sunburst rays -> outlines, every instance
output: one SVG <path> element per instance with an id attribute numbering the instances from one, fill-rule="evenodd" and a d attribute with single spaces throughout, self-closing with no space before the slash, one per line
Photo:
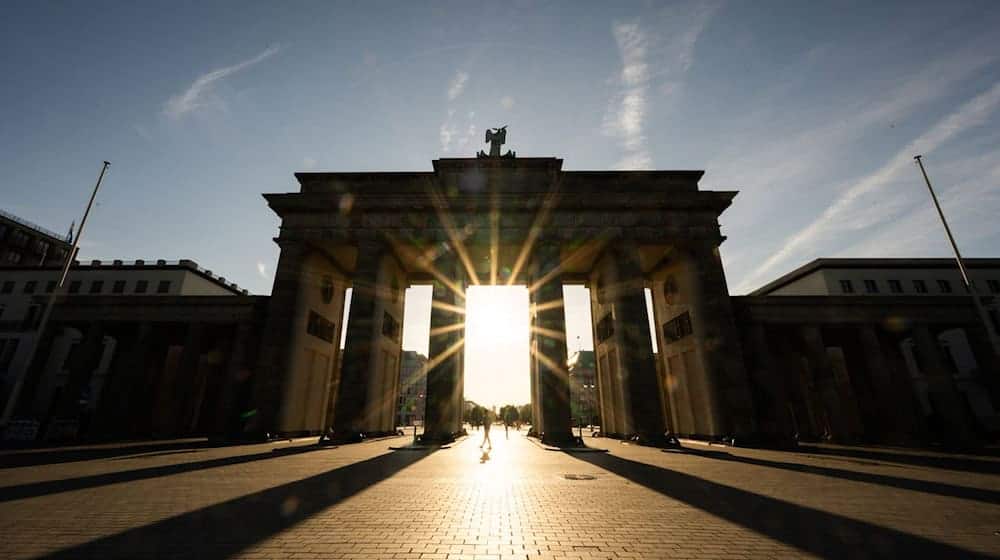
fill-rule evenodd
<path id="1" fill-rule="evenodd" d="M 457 323 L 443 326 L 430 329 L 429 333 L 431 337 L 440 336 L 446 334 L 453 333 L 459 331 L 464 330 L 465 326 L 465 322 Z"/>
<path id="2" fill-rule="evenodd" d="M 473 228 L 473 224 L 467 224 L 463 227 L 464 237 L 460 235 L 450 211 L 449 206 L 444 196 L 435 188 L 431 184 L 428 188 L 428 194 L 439 220 L 449 239 L 454 250 L 465 270 L 470 282 L 474 285 L 480 285 L 480 280 L 464 243 L 464 238 L 471 234 Z"/>
<path id="3" fill-rule="evenodd" d="M 519 251 L 507 282 L 508 286 L 516 284 L 519 275 L 528 262 L 535 243 L 544 225 L 547 221 L 552 209 L 558 201 L 559 197 L 558 193 L 558 189 L 554 189 L 545 196 L 540 207 L 536 213 L 532 224 Z"/>

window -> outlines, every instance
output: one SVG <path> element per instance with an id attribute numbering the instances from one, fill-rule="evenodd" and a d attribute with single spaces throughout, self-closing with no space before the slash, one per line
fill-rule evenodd
<path id="1" fill-rule="evenodd" d="M 891 279 L 887 281 L 891 292 L 896 294 L 903 293 L 903 289 L 902 284 L 900 280 L 895 280 Z"/>
<path id="2" fill-rule="evenodd" d="M 164 294 L 169 292 L 171 282 L 165 280 L 159 282 L 157 288 L 157 293 Z"/>
<path id="3" fill-rule="evenodd" d="M 1000 293 L 1000 280 L 992 279 L 987 281 L 988 288 L 991 293 Z"/>
<path id="4" fill-rule="evenodd" d="M 0 372 L 6 372 L 9 370 L 20 341 L 13 338 L 0 340 Z"/>
<path id="5" fill-rule="evenodd" d="M 924 294 L 928 292 L 927 286 L 925 280 L 914 280 L 913 283 L 915 292 L 917 293 Z"/>
<path id="6" fill-rule="evenodd" d="M 29 238 L 28 234 L 21 230 L 15 230 L 12 235 L 11 240 L 12 244 L 23 247 L 27 245 Z"/>
<path id="7" fill-rule="evenodd" d="M 684 312 L 663 324 L 662 328 L 664 337 L 667 343 L 675 342 L 689 335 L 693 334 L 693 328 L 691 322 L 689 312 Z"/>
<path id="8" fill-rule="evenodd" d="M 74 281 L 70 283 L 70 284 L 68 292 L 71 294 L 76 294 L 80 291 L 82 283 L 81 281 Z"/>
<path id="9" fill-rule="evenodd" d="M 57 281 L 53 280 L 47 282 L 46 289 L 45 288 L 46 293 L 53 293 L 57 285 Z"/>
<path id="10" fill-rule="evenodd" d="M 842 293 L 854 293 L 853 285 L 851 280 L 840 280 L 840 287 Z"/>
<path id="11" fill-rule="evenodd" d="M 35 245 L 35 251 L 40 254 L 44 255 L 48 252 L 50 245 L 47 241 L 42 240 L 38 240 Z"/>
<path id="12" fill-rule="evenodd" d="M 614 329 L 613 320 L 610 313 L 608 313 L 596 324 L 595 328 L 598 341 L 602 342 L 611 337 L 614 333 Z"/>
<path id="13" fill-rule="evenodd" d="M 39 305 L 30 305 L 22 321 L 21 328 L 23 330 L 30 330 L 36 327 L 36 319 L 38 315 L 39 309 Z"/>
<path id="14" fill-rule="evenodd" d="M 333 323 L 310 309 L 307 325 L 307 333 L 320 339 L 332 343 L 334 339 L 335 327 Z"/>
<path id="15" fill-rule="evenodd" d="M 401 333 L 400 323 L 390 314 L 388 312 L 384 312 L 382 326 L 382 334 L 387 337 L 393 340 L 398 340 Z"/>
<path id="16" fill-rule="evenodd" d="M 937 283 L 940 293 L 952 293 L 952 288 L 950 283 L 948 280 L 938 279 Z"/>
<path id="17" fill-rule="evenodd" d="M 137 280 L 135 287 L 135 293 L 141 294 L 147 292 L 148 286 L 148 280 Z"/>
<path id="18" fill-rule="evenodd" d="M 37 287 L 37 281 L 26 281 L 23 289 L 23 293 L 28 294 L 32 294 L 36 291 Z"/>
<path id="19" fill-rule="evenodd" d="M 112 292 L 116 294 L 120 294 L 124 293 L 125 287 L 127 282 L 123 280 L 118 280 L 113 283 Z"/>
<path id="20" fill-rule="evenodd" d="M 12 293 L 14 289 L 15 283 L 14 281 L 5 281 L 0 289 L 0 293 L 4 294 L 8 294 Z"/>
<path id="21" fill-rule="evenodd" d="M 7 252 L 6 260 L 13 264 L 18 264 L 22 259 L 22 255 L 17 251 L 11 250 Z"/>
<path id="22" fill-rule="evenodd" d="M 100 280 L 91 282 L 89 293 L 92 294 L 98 294 L 102 292 L 104 282 Z"/>
<path id="23" fill-rule="evenodd" d="M 875 280 L 866 279 L 864 282 L 866 292 L 872 294 L 879 293 L 879 289 Z"/>

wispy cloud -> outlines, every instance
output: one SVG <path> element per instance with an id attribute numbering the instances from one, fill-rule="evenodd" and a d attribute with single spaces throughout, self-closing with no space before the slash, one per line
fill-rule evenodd
<path id="1" fill-rule="evenodd" d="M 620 138 L 625 155 L 615 166 L 620 169 L 647 169 L 651 164 L 651 158 L 646 148 L 643 127 L 647 105 L 648 81 L 648 67 L 646 61 L 646 36 L 636 21 L 629 23 L 618 23 L 613 26 L 613 32 L 623 64 L 620 76 L 620 89 L 613 107 L 606 116 L 604 126 L 605 132 Z"/>
<path id="2" fill-rule="evenodd" d="M 470 76 L 465 72 L 461 71 L 457 71 L 450 83 L 448 89 L 447 94 L 449 101 L 453 101 L 460 96 L 463 92 Z"/>
<path id="3" fill-rule="evenodd" d="M 210 93 L 214 84 L 234 74 L 261 62 L 278 52 L 281 47 L 276 45 L 267 48 L 256 56 L 233 65 L 212 70 L 200 76 L 184 91 L 169 98 L 164 107 L 164 114 L 173 119 L 178 119 L 202 106 L 206 95 Z"/>
<path id="4" fill-rule="evenodd" d="M 1000 149 L 993 149 L 974 156 L 942 161 L 938 158 L 925 158 L 942 207 L 964 252 L 972 245 L 1000 239 L 1000 230 L 994 218 L 1000 214 L 1000 191 L 995 187 L 1000 181 Z M 838 255 L 862 257 L 950 255 L 942 227 L 917 170 L 913 169 L 912 187 L 896 198 L 903 198 L 902 209 L 887 223 L 864 236 L 862 241 L 840 251 Z"/>
<path id="5" fill-rule="evenodd" d="M 915 110 L 952 92 L 957 84 L 978 73 L 999 58 L 989 49 L 975 42 L 967 47 L 920 65 L 918 71 L 878 89 L 878 95 L 870 95 L 876 85 L 868 84 L 860 98 L 844 100 L 842 106 L 824 112 L 812 106 L 802 121 L 812 117 L 811 123 L 784 130 L 779 123 L 782 115 L 795 123 L 801 115 L 789 115 L 780 95 L 769 95 L 758 105 L 770 108 L 772 112 L 748 115 L 746 122 L 733 124 L 727 128 L 735 134 L 729 146 L 721 146 L 716 157 L 707 164 L 708 176 L 712 180 L 735 184 L 748 189 L 759 187 L 761 191 L 754 196 L 782 197 L 784 191 L 801 188 L 801 179 L 812 181 L 830 173 L 843 151 L 851 149 L 874 129 L 886 129 L 898 122 L 903 123 Z M 790 69 L 791 74 L 823 64 L 817 60 L 817 51 L 810 51 L 803 59 L 801 65 Z M 762 126 L 773 132 L 767 142 L 754 142 L 752 138 L 758 135 Z M 738 130 L 746 130 L 752 137 L 740 138 Z M 753 174 L 747 174 L 746 169 L 754 169 Z"/>
<path id="6" fill-rule="evenodd" d="M 604 119 L 603 130 L 605 134 L 618 138 L 624 155 L 614 166 L 619 169 L 647 169 L 653 164 L 647 145 L 644 129 L 652 98 L 662 100 L 679 92 L 684 73 L 691 67 L 694 57 L 694 48 L 698 38 L 717 8 L 713 3 L 693 3 L 674 6 L 660 13 L 652 25 L 644 26 L 639 21 L 617 22 L 611 27 L 622 62 L 622 68 L 616 81 L 618 88 L 610 103 Z"/>
<path id="7" fill-rule="evenodd" d="M 267 279 L 267 268 L 264 262 L 260 261 L 256 261 L 256 267 L 258 275 L 262 278 Z"/>
<path id="8" fill-rule="evenodd" d="M 467 115 L 467 121 L 463 124 L 456 123 L 455 110 L 449 108 L 447 119 L 440 125 L 439 132 L 439 138 L 442 151 L 447 153 L 465 148 L 469 145 L 476 132 L 474 121 L 475 113 L 470 111 Z"/>
<path id="9" fill-rule="evenodd" d="M 779 250 L 767 259 L 746 278 L 740 288 L 746 290 L 759 283 L 766 277 L 776 273 L 779 266 L 787 266 L 791 259 L 802 259 L 805 255 L 816 253 L 818 248 L 830 249 L 830 241 L 836 241 L 837 236 L 888 223 L 900 215 L 906 206 L 901 199 L 882 192 L 890 185 L 901 179 L 900 174 L 906 172 L 912 175 L 911 181 L 919 181 L 912 158 L 915 154 L 928 154 L 964 132 L 985 122 L 1000 104 L 1000 81 L 986 91 L 976 96 L 945 117 L 900 150 L 875 171 L 860 179 L 835 189 L 841 193 L 814 221 L 786 239 Z"/>
<path id="10" fill-rule="evenodd" d="M 447 116 L 439 128 L 439 138 L 441 150 L 446 153 L 459 150 L 468 146 L 475 133 L 475 126 L 473 122 L 475 115 L 474 111 L 467 112 L 467 123 L 456 123 L 455 101 L 463 92 L 469 79 L 469 74 L 458 69 L 448 86 L 447 93 L 448 102 Z"/>

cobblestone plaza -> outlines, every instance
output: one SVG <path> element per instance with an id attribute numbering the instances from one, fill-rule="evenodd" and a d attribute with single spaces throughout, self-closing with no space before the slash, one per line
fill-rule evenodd
<path id="1" fill-rule="evenodd" d="M 667 452 L 602 438 L 587 438 L 588 446 L 608 448 L 608 453 L 571 453 L 548 450 L 513 430 L 507 440 L 499 427 L 493 433 L 496 447 L 485 460 L 479 448 L 479 431 L 440 450 L 388 450 L 409 442 L 409 438 L 392 438 L 333 448 L 314 446 L 314 439 L 231 447 L 211 447 L 205 440 L 4 452 L 0 497 L 0 557 L 7 558 L 492 558 L 549 558 L 988 557 L 1000 554 L 1000 459 L 938 454 L 883 448 L 812 446 L 797 453 L 734 448 L 687 442 L 685 452 Z"/>

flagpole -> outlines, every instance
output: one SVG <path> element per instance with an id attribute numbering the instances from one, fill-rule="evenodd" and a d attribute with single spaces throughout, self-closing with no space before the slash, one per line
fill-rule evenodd
<path id="1" fill-rule="evenodd" d="M 1000 341 L 992 321 L 980 298 L 976 288 L 970 278 L 962 256 L 956 242 L 922 162 L 922 155 L 916 155 L 914 159 L 919 167 L 954 253 L 961 275 L 964 284 L 967 290 L 971 295 L 977 311 L 986 331 L 989 341 L 996 356 L 1000 358 Z"/>
<path id="2" fill-rule="evenodd" d="M 3 413 L 0 419 L 0 426 L 6 426 L 12 415 L 27 373 L 35 358 L 57 297 L 61 292 L 70 268 L 75 259 L 86 222 L 106 172 L 110 166 L 109 161 L 104 161 L 98 178 L 87 205 L 79 228 L 76 234 L 71 248 L 66 256 L 56 288 L 50 294 L 37 328 L 27 359 L 18 373 L 10 394 L 4 407 Z"/>

